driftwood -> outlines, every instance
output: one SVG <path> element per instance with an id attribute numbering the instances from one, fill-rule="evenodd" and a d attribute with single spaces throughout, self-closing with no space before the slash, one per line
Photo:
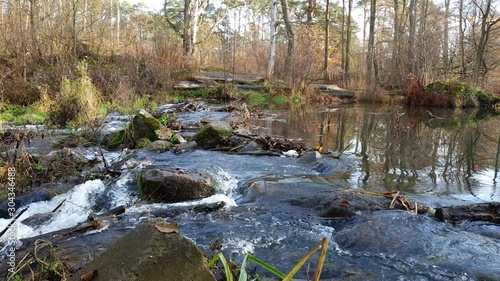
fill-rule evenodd
<path id="1" fill-rule="evenodd" d="M 458 223 L 466 221 L 485 221 L 496 224 L 500 224 L 500 203 L 496 202 L 490 203 L 483 203 L 471 205 L 461 206 L 455 206 L 449 207 L 437 208 L 435 215 L 438 220 L 451 222 L 452 223 Z"/>

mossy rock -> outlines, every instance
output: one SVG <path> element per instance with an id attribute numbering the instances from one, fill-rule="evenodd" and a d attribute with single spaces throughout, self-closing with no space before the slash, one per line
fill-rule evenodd
<path id="1" fill-rule="evenodd" d="M 100 256 L 89 263 L 77 274 L 68 280 L 73 281 L 81 280 L 80 275 L 91 272 L 99 272 L 92 280 L 97 281 L 173 281 L 181 280 L 204 281 L 212 281 L 216 280 L 207 267 L 207 260 L 193 242 L 177 233 L 166 233 L 158 230 L 154 224 L 162 225 L 158 220 L 153 223 L 142 224 L 121 239 Z"/>
<path id="2" fill-rule="evenodd" d="M 110 140 L 107 146 L 108 148 L 113 149 L 118 148 L 120 145 L 125 143 L 126 133 L 127 129 L 125 129 L 120 131 Z"/>
<path id="3" fill-rule="evenodd" d="M 207 149 L 221 146 L 225 144 L 227 139 L 231 136 L 232 132 L 232 127 L 228 122 L 220 121 L 214 121 L 204 126 L 192 139 L 201 147 Z"/>
<path id="4" fill-rule="evenodd" d="M 138 141 L 143 138 L 147 138 L 151 141 L 162 140 L 167 140 L 173 137 L 173 132 L 169 129 L 160 123 L 160 121 L 153 117 L 151 114 L 144 110 L 141 110 L 133 119 L 131 124 L 129 128 L 131 139 L 135 145 Z"/>
<path id="5" fill-rule="evenodd" d="M 160 121 L 155 118 L 145 110 L 141 110 L 137 115 L 135 115 L 132 121 L 127 128 L 118 132 L 111 140 L 108 144 L 108 148 L 114 149 L 123 144 L 133 148 L 146 148 L 151 143 L 158 140 L 171 140 L 176 139 L 175 133 L 165 126 L 160 123 Z"/>

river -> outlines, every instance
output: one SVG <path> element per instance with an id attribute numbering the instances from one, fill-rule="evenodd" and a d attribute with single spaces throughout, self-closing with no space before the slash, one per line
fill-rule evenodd
<path id="1" fill-rule="evenodd" d="M 319 217 L 314 206 L 334 189 L 359 190 L 374 192 L 399 191 L 410 199 L 433 207 L 499 201 L 498 149 L 500 132 L 500 119 L 481 111 L 460 111 L 431 109 L 434 119 L 423 109 L 410 109 L 402 107 L 355 106 L 317 109 L 304 107 L 266 110 L 254 117 L 242 131 L 303 141 L 312 147 L 319 146 L 340 155 L 339 159 L 327 158 L 312 162 L 303 162 L 296 158 L 242 155 L 200 150 L 178 154 L 143 151 L 132 154 L 123 166 L 127 168 L 118 179 L 89 181 L 49 201 L 33 203 L 20 220 L 38 213 L 49 212 L 63 200 L 67 199 L 59 213 L 48 221 L 32 226 L 18 225 L 19 238 L 29 237 L 72 226 L 84 220 L 90 212 L 101 212 L 120 205 L 127 205 L 127 211 L 110 229 L 89 234 L 67 243 L 68 251 L 92 253 L 138 223 L 154 216 L 160 216 L 179 223 L 181 233 L 192 240 L 205 251 L 216 240 L 222 241 L 222 248 L 227 257 L 240 262 L 245 253 L 250 253 L 286 272 L 323 237 L 328 238 L 330 246 L 322 277 L 346 280 L 500 280 L 500 226 L 486 223 L 469 223 L 455 226 L 424 215 L 414 215 L 404 211 L 386 211 L 360 215 L 353 219 L 333 220 Z M 154 204 L 138 203 L 135 178 L 140 170 L 147 167 L 159 167 L 206 171 L 212 175 L 217 189 L 217 195 L 195 202 L 168 204 Z M 223 201 L 225 208 L 214 212 L 171 212 L 177 208 Z M 194 113 L 179 114 L 178 119 L 185 124 L 197 122 L 203 118 L 223 118 L 225 113 L 198 111 Z M 305 268 L 296 277 L 305 278 L 314 274 Z M 9 222 L 0 218 L 0 230 Z M 312 272 L 316 262 L 314 258 L 310 267 Z M 117 152 L 105 154 L 116 158 Z"/>

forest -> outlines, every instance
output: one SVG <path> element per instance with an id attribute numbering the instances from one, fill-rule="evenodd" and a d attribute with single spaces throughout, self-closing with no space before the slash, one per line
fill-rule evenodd
<path id="1" fill-rule="evenodd" d="M 500 22 L 500 0 L 161 0 L 154 1 L 94 0 L 0 0 L 0 280 L 166 281 L 335 280 L 500 280 Z"/>
<path id="2" fill-rule="evenodd" d="M 500 15 L 498 3 L 491 0 L 447 0 L 434 2 L 429 0 L 359 1 L 316 1 L 211 1 L 206 0 L 164 1 L 163 9 L 154 11 L 141 4 L 131 4 L 126 1 L 71 0 L 67 1 L 38 0 L 20 1 L 1 0 L 0 7 L 0 90 L 3 102 L 27 105 L 39 101 L 44 94 L 55 100 L 64 79 L 76 76 L 78 62 L 85 61 L 88 65 L 88 74 L 94 85 L 106 101 L 123 103 L 140 96 L 152 97 L 171 94 L 175 82 L 201 70 L 213 70 L 241 74 L 262 74 L 272 83 L 276 79 L 283 80 L 296 94 L 302 94 L 312 82 L 334 83 L 342 87 L 359 91 L 363 97 L 372 100 L 389 95 L 405 94 L 412 83 L 428 84 L 435 81 L 461 81 L 484 88 L 488 92 L 498 94 L 500 87 Z"/>

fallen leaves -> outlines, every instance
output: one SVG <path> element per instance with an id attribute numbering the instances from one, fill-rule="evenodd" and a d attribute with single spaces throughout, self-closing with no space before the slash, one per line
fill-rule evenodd
<path id="1" fill-rule="evenodd" d="M 156 220 L 155 226 L 158 231 L 165 233 L 178 233 L 179 231 L 177 222 L 175 222 L 169 223 L 163 220 L 158 220 L 157 222 Z"/>

